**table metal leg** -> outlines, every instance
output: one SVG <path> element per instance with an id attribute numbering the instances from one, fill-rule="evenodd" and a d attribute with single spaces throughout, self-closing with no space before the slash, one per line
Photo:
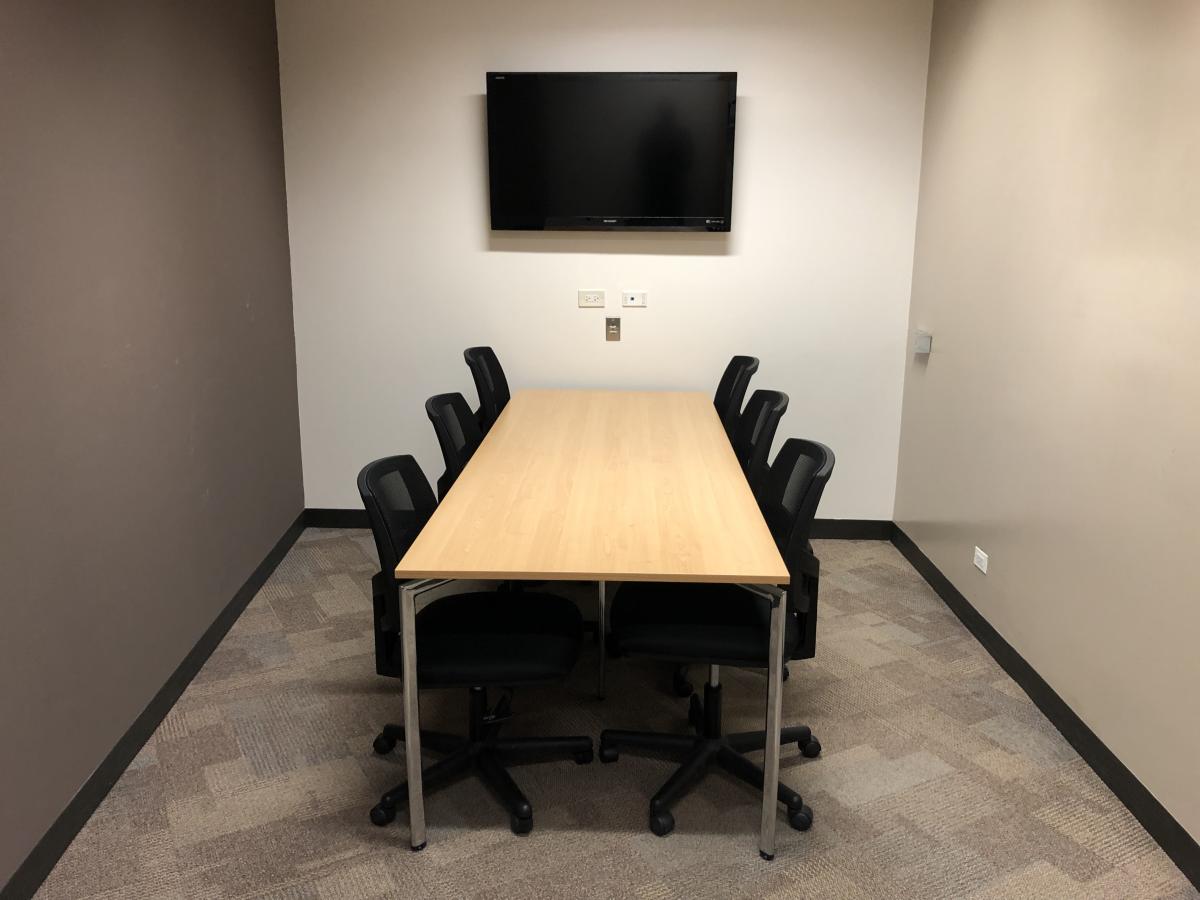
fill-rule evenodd
<path id="1" fill-rule="evenodd" d="M 786 596 L 774 598 L 772 602 L 770 624 L 768 680 L 766 713 L 763 794 L 759 849 L 762 857 L 767 860 L 773 859 L 775 854 L 775 837 L 778 814 L 777 807 L 777 792 L 779 777 L 783 655 L 786 600 Z"/>
<path id="2" fill-rule="evenodd" d="M 598 581 L 598 642 L 599 652 L 598 697 L 602 699 L 605 697 L 606 652 L 606 635 L 607 623 L 606 600 L 606 586 L 604 581 Z"/>
<path id="3" fill-rule="evenodd" d="M 402 641 L 403 692 L 405 739 L 405 750 L 411 847 L 415 852 L 424 849 L 427 841 L 423 802 L 417 669 L 415 625 L 415 585 L 400 585 L 400 626 Z"/>

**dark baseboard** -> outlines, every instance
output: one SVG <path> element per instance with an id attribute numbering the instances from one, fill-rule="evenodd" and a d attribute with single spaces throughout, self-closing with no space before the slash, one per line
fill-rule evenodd
<path id="1" fill-rule="evenodd" d="M 811 537 L 818 539 L 875 540 L 887 541 L 892 539 L 894 524 L 889 520 L 847 519 L 818 519 L 813 520 Z"/>
<path id="2" fill-rule="evenodd" d="M 370 527 L 368 518 L 365 509 L 310 508 L 304 510 L 304 526 L 315 528 L 359 528 L 366 529 Z"/>
<path id="3" fill-rule="evenodd" d="M 1200 845 L 1037 672 L 975 608 L 899 526 L 895 526 L 892 541 L 896 547 L 1011 678 L 1024 690 L 1039 709 L 1134 816 L 1194 886 L 1200 889 Z"/>
<path id="4" fill-rule="evenodd" d="M 33 896 L 76 836 L 168 713 L 252 599 L 291 548 L 306 526 L 306 517 L 303 512 L 296 519 L 209 627 L 150 702 L 68 804 L 66 808 L 0 891 L 0 900 L 24 900 Z"/>

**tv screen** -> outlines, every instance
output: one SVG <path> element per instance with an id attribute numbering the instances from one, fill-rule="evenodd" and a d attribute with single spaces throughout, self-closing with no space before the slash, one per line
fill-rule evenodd
<path id="1" fill-rule="evenodd" d="M 730 231 L 737 73 L 505 73 L 487 74 L 487 106 L 491 226 L 495 230 L 616 229 Z"/>

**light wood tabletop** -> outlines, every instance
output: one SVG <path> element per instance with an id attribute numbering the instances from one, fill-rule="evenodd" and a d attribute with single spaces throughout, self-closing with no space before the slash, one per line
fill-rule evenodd
<path id="1" fill-rule="evenodd" d="M 745 479 L 709 396 L 699 393 L 578 390 L 524 390 L 515 395 L 396 569 L 397 578 L 512 579 L 611 581 L 638 580 L 787 584 L 789 575 Z"/>

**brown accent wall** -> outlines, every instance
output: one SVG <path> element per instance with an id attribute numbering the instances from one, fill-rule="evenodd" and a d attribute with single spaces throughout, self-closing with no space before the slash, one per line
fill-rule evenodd
<path id="1" fill-rule="evenodd" d="M 6 0 L 0 6 L 0 878 L 2 885 L 303 508 L 274 9 L 270 0 L 182 2 L 57 2 Z"/>
<path id="2" fill-rule="evenodd" d="M 1200 653 L 1200 576 L 1195 564 L 1200 526 L 1200 5 L 1195 0 L 949 0 L 935 5 L 910 325 L 934 333 L 932 356 L 910 359 L 905 386 L 895 519 L 923 551 L 1195 838 L 1200 838 Z M 986 576 L 971 566 L 976 544 L 991 555 Z"/>

